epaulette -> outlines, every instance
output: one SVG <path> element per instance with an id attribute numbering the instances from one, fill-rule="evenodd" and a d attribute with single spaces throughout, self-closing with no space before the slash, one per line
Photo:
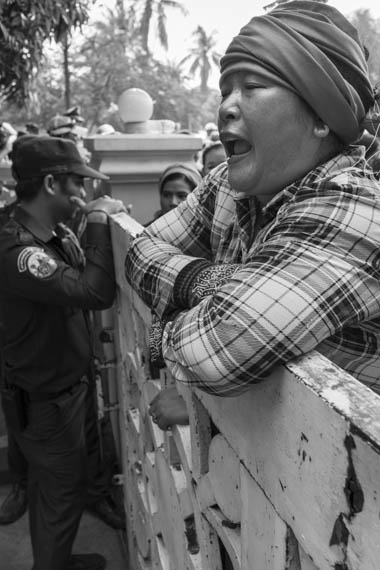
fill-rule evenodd
<path id="1" fill-rule="evenodd" d="M 16 236 L 19 243 L 22 244 L 34 244 L 35 240 L 34 236 L 17 222 L 13 219 L 10 219 L 4 227 L 2 231 L 10 235 Z"/>
<path id="2" fill-rule="evenodd" d="M 35 239 L 33 235 L 28 231 L 25 228 L 19 227 L 18 236 L 20 243 L 25 244 L 33 244 L 35 243 Z"/>

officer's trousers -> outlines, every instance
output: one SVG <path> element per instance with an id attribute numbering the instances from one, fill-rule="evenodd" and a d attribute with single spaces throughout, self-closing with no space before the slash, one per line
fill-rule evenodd
<path id="1" fill-rule="evenodd" d="M 86 502 L 86 506 L 92 505 L 105 497 L 109 495 L 109 487 L 112 474 L 111 466 L 106 464 L 101 455 L 101 443 L 98 431 L 95 382 L 90 381 L 86 398 L 86 412 L 85 429 L 87 453 L 87 472 L 88 476 Z M 19 447 L 12 430 L 8 428 L 8 464 L 10 472 L 11 482 L 20 484 L 26 486 L 28 474 L 28 464 Z"/>
<path id="2" fill-rule="evenodd" d="M 28 463 L 28 489 L 30 530 L 34 562 L 34 570 L 66 570 L 85 502 L 86 475 L 86 452 L 84 424 L 85 420 L 85 401 L 88 383 L 81 382 L 70 390 L 48 401 L 30 401 L 28 405 L 28 425 L 22 433 L 13 434 Z"/>
<path id="3" fill-rule="evenodd" d="M 10 473 L 11 484 L 19 484 L 26 487 L 27 483 L 27 478 L 28 464 L 19 447 L 12 430 L 7 426 L 8 444 L 8 449 L 7 451 L 8 465 Z"/>

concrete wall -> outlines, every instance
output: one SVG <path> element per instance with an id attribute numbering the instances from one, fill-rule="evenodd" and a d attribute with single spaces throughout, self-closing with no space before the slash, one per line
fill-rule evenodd
<path id="1" fill-rule="evenodd" d="M 158 180 L 164 169 L 172 163 L 194 163 L 195 155 L 202 145 L 202 138 L 193 135 L 171 134 L 149 134 L 131 133 L 92 137 L 85 140 L 85 146 L 91 153 L 91 166 L 110 176 L 110 181 L 102 184 L 103 189 L 115 198 L 120 199 L 127 205 L 132 204 L 132 216 L 141 223 L 145 224 L 152 220 L 154 214 L 159 208 Z"/>
<path id="2" fill-rule="evenodd" d="M 118 289 L 117 303 L 112 311 L 115 347 L 113 384 L 119 405 L 114 422 L 123 466 L 125 503 L 128 520 L 129 568 L 136 570 L 378 570 L 380 555 L 380 400 L 373 392 L 315 352 L 276 370 L 271 376 L 240 397 L 217 398 L 177 383 L 177 388 L 186 400 L 191 425 L 163 432 L 153 423 L 147 411 L 151 400 L 161 388 L 176 382 L 165 369 L 158 380 L 151 377 L 147 344 L 150 312 L 127 284 L 124 275 L 124 260 L 131 238 L 140 231 L 139 225 L 126 215 L 117 215 L 112 226 Z"/>

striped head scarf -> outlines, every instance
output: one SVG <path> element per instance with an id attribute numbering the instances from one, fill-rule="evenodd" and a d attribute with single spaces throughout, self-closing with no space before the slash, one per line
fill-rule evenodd
<path id="1" fill-rule="evenodd" d="M 177 175 L 181 175 L 185 177 L 193 189 L 202 181 L 202 177 L 196 166 L 189 163 L 176 163 L 167 167 L 161 175 L 158 184 L 159 188 L 159 192 L 161 192 L 165 182 L 169 176 Z"/>
<path id="2" fill-rule="evenodd" d="M 367 112 L 371 109 L 374 103 L 374 93 L 370 83 L 366 61 L 366 53 L 356 30 L 338 10 L 326 4 L 310 0 L 297 0 L 281 4 L 263 16 L 254 17 L 231 42 L 221 60 L 221 70 L 220 85 L 230 73 L 238 71 L 249 71 L 255 73 L 264 84 L 281 86 L 291 90 L 301 97 L 324 123 L 347 145 L 358 139 L 364 127 Z"/>

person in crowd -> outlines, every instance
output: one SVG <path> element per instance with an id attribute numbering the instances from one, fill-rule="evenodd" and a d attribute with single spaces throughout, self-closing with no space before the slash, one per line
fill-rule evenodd
<path id="1" fill-rule="evenodd" d="M 150 225 L 134 241 L 126 259 L 126 278 L 156 316 L 151 337 L 151 357 L 165 364 L 176 380 L 219 396 L 239 395 L 267 377 L 274 368 L 315 349 L 379 394 L 379 372 L 380 252 L 380 188 L 365 158 L 365 147 L 356 144 L 372 115 L 377 96 L 370 83 L 365 50 L 353 25 L 336 9 L 320 2 L 298 0 L 281 4 L 262 16 L 254 17 L 231 42 L 221 60 L 219 131 L 228 159 L 207 175 L 185 202 Z"/>
<path id="2" fill-rule="evenodd" d="M 17 137 L 17 132 L 9 122 L 4 121 L 0 123 L 0 162 L 9 163 L 9 153 L 11 152 L 13 144 Z"/>
<path id="3" fill-rule="evenodd" d="M 186 200 L 188 196 L 199 183 L 201 180 L 201 176 L 195 164 L 187 163 L 176 163 L 167 167 L 163 172 L 160 177 L 158 184 L 160 203 L 160 210 L 155 213 L 154 220 L 155 220 L 178 206 L 182 202 Z"/>
<path id="4" fill-rule="evenodd" d="M 81 114 L 80 107 L 78 106 L 73 106 L 65 111 L 62 116 L 68 117 L 76 124 L 83 124 L 85 121 L 84 117 Z"/>
<path id="5" fill-rule="evenodd" d="M 205 134 L 205 139 L 204 144 L 206 145 L 210 142 L 214 142 L 219 139 L 219 135 L 218 126 L 213 122 L 207 122 L 204 128 Z"/>
<path id="6" fill-rule="evenodd" d="M 103 179 L 104 175 L 85 165 L 73 141 L 47 136 L 28 136 L 20 140 L 12 156 L 12 168 L 16 183 L 17 206 L 11 219 L 0 231 L 0 265 L 2 277 L 0 285 L 0 312 L 3 381 L 2 400 L 8 426 L 28 464 L 28 493 L 30 530 L 35 570 L 102 570 L 106 564 L 104 558 L 97 554 L 72 554 L 72 547 L 85 504 L 88 466 L 85 419 L 93 343 L 88 311 L 107 308 L 112 304 L 115 293 L 114 272 L 108 219 L 111 214 L 126 211 L 122 203 L 107 196 L 85 203 L 83 199 L 83 182 L 86 177 Z M 63 222 L 71 217 L 76 208 L 82 209 L 87 216 L 86 247 L 83 255 L 75 248 Z"/>
<path id="7" fill-rule="evenodd" d="M 9 154 L 12 150 L 13 145 L 17 137 L 17 132 L 8 122 L 2 122 L 0 125 L 0 165 L 4 167 L 8 173 L 11 162 L 9 158 Z M 9 175 L 0 180 L 0 210 L 8 211 L 11 207 L 12 202 L 15 200 L 15 193 L 13 189 L 12 177 Z M 0 213 L 0 224 L 3 217 Z"/>
<path id="8" fill-rule="evenodd" d="M 25 127 L 26 129 L 26 134 L 36 135 L 40 134 L 40 130 L 39 126 L 35 123 L 33 122 L 28 122 L 30 123 L 26 123 Z"/>
<path id="9" fill-rule="evenodd" d="M 47 132 L 50 136 L 63 138 L 71 140 L 75 142 L 81 155 L 86 162 L 90 162 L 90 154 L 83 145 L 83 140 L 87 133 L 87 129 L 80 124 L 83 121 L 79 121 L 72 115 L 55 115 L 50 121 L 47 128 Z"/>
<path id="10" fill-rule="evenodd" d="M 186 200 L 188 196 L 201 181 L 201 175 L 195 164 L 194 165 L 184 164 L 173 164 L 166 168 L 159 179 L 160 202 L 161 208 L 155 215 L 154 220 L 155 220 L 177 206 L 182 202 Z M 171 420 L 166 427 L 168 427 L 174 423 L 184 425 L 188 424 L 188 417 L 185 403 L 178 393 L 175 387 L 166 390 L 166 397 L 165 401 L 158 398 L 152 403 L 154 411 L 156 404 L 160 408 L 162 406 L 170 408 L 165 416 L 170 415 Z M 157 409 L 157 417 L 165 417 Z M 163 426 L 166 426 L 166 422 Z"/>
<path id="11" fill-rule="evenodd" d="M 117 132 L 113 126 L 111 124 L 107 123 L 101 123 L 96 129 L 95 134 L 98 135 L 110 135 L 117 134 Z"/>
<path id="12" fill-rule="evenodd" d="M 79 106 L 73 106 L 65 111 L 62 115 L 62 118 L 69 119 L 72 123 L 72 128 L 67 138 L 71 138 L 77 143 L 78 149 L 85 161 L 89 162 L 91 157 L 90 154 L 84 146 L 83 143 L 84 138 L 88 135 L 88 130 L 85 124 L 85 118 L 81 114 Z M 57 136 L 56 134 L 52 136 Z"/>
<path id="13" fill-rule="evenodd" d="M 172 386 L 164 389 L 155 396 L 150 403 L 149 408 L 149 413 L 151 416 L 154 423 L 155 423 L 164 431 L 171 429 L 173 425 L 189 425 L 189 416 L 185 400 L 183 398 L 178 392 L 176 386 Z"/>
<path id="14" fill-rule="evenodd" d="M 219 141 L 211 143 L 204 147 L 201 158 L 202 162 L 202 176 L 206 175 L 214 168 L 223 162 L 227 159 L 226 153 L 223 144 Z"/>
<path id="15" fill-rule="evenodd" d="M 77 141 L 77 137 L 73 134 L 73 130 L 75 125 L 75 121 L 70 117 L 65 116 L 61 115 L 54 115 L 49 122 L 47 128 L 47 133 L 51 136 L 65 138 L 73 140 L 75 142 Z"/>
<path id="16" fill-rule="evenodd" d="M 5 184 L 1 181 L 0 182 L 0 210 L 6 209 L 7 210 L 15 200 L 16 198 L 14 190 L 10 188 Z"/>

